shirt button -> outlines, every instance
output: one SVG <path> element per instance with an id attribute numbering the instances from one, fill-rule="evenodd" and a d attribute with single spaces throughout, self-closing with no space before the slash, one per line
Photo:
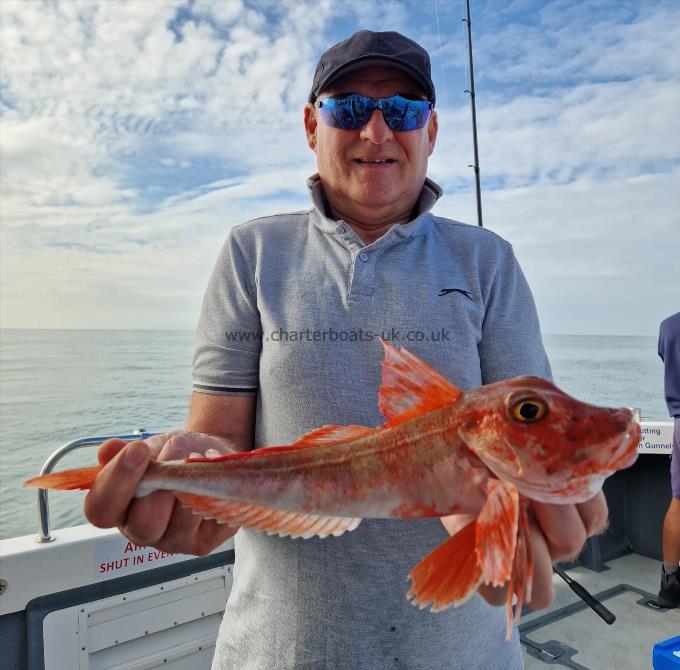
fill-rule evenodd
<path id="1" fill-rule="evenodd" d="M 366 253 L 361 253 L 359 256 L 360 260 L 365 262 L 366 261 L 368 260 L 368 254 Z"/>
<path id="2" fill-rule="evenodd" d="M 345 232 L 345 227 L 341 225 L 337 225 L 339 226 L 336 226 L 336 232 L 341 234 Z"/>

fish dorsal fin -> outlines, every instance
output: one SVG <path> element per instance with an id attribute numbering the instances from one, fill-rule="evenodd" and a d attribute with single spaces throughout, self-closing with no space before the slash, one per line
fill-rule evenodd
<path id="1" fill-rule="evenodd" d="M 175 494 L 181 503 L 192 510 L 196 514 L 206 519 L 213 519 L 221 523 L 225 523 L 233 527 L 241 526 L 285 537 L 308 539 L 315 536 L 322 538 L 341 535 L 356 528 L 363 519 L 337 516 L 328 516 L 303 512 L 294 512 L 188 493 L 176 492 Z"/>
<path id="2" fill-rule="evenodd" d="M 463 393 L 429 365 L 404 348 L 398 349 L 381 339 L 385 352 L 385 358 L 382 364 L 382 382 L 378 397 L 379 407 L 388 424 L 400 423 L 422 413 L 433 410 L 458 400 Z"/>
<path id="3" fill-rule="evenodd" d="M 326 425 L 308 432 L 295 442 L 291 447 L 296 447 L 319 446 L 348 442 L 352 440 L 370 435 L 375 429 L 357 425 L 349 425 L 345 426 L 337 425 Z"/>
<path id="4" fill-rule="evenodd" d="M 262 456 L 269 456 L 274 449 L 278 453 L 289 451 L 294 451 L 310 447 L 327 446 L 338 444 L 367 436 L 373 433 L 375 429 L 357 425 L 326 425 L 308 432 L 291 445 L 263 447 L 249 451 L 231 453 L 215 457 L 190 457 L 184 460 L 189 463 L 204 462 L 219 462 L 229 460 L 256 458 Z"/>

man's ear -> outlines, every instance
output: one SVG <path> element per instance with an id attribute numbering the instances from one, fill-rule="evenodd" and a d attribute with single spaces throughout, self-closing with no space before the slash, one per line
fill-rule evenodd
<path id="1" fill-rule="evenodd" d="M 430 118 L 428 122 L 428 156 L 432 154 L 435 146 L 438 130 L 438 121 L 437 112 L 433 110 L 431 114 Z"/>
<path id="2" fill-rule="evenodd" d="M 315 109 L 313 104 L 307 103 L 304 108 L 304 123 L 308 146 L 316 153 L 317 139 L 316 135 L 317 127 L 317 121 Z"/>

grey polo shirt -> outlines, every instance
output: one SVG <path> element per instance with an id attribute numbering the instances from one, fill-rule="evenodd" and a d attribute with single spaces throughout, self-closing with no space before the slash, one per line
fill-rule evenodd
<path id="1" fill-rule="evenodd" d="M 429 212 L 442 190 L 426 179 L 412 222 L 394 226 L 374 243 L 365 245 L 347 224 L 326 217 L 320 181 L 316 175 L 308 181 L 314 206 L 311 210 L 253 220 L 231 230 L 207 288 L 198 328 L 194 367 L 194 390 L 209 394 L 257 394 L 256 446 L 287 444 L 313 428 L 329 423 L 374 426 L 383 422 L 377 402 L 382 354 L 379 336 L 405 347 L 428 362 L 463 390 L 520 374 L 550 375 L 532 296 L 509 244 L 493 232 L 434 216 Z M 408 571 L 448 536 L 438 520 L 364 520 L 357 529 L 338 538 L 293 540 L 244 529 L 237 532 L 234 582 L 219 635 L 213 667 L 243 670 L 297 669 L 376 670 L 399 668 L 420 669 L 510 670 L 522 667 L 518 637 L 505 641 L 504 609 L 489 606 L 476 594 L 465 605 L 436 614 L 413 607 L 405 598 Z"/>

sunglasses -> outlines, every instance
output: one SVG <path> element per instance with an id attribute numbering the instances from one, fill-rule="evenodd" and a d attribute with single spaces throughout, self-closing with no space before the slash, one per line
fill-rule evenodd
<path id="1" fill-rule="evenodd" d="M 380 110 L 386 123 L 391 130 L 399 132 L 410 131 L 422 128 L 426 125 L 434 105 L 430 100 L 410 99 L 399 95 L 376 99 L 357 94 L 351 94 L 341 97 L 330 97 L 315 101 L 314 105 L 320 112 L 321 117 L 328 126 L 343 130 L 358 130 L 367 124 L 376 108 Z"/>

